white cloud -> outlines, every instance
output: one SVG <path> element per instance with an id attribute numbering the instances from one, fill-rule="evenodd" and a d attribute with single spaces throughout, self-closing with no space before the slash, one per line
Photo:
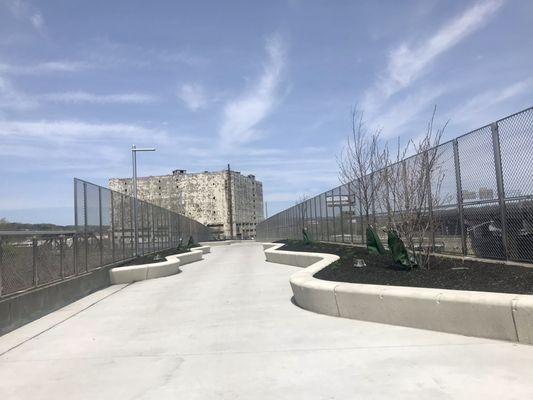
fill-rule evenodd
<path id="1" fill-rule="evenodd" d="M 151 95 L 136 93 L 110 94 L 97 94 L 77 91 L 75 92 L 51 93 L 38 96 L 41 98 L 48 101 L 64 103 L 82 103 L 105 104 L 117 103 L 118 104 L 145 104 L 157 101 L 156 97 Z"/>
<path id="2" fill-rule="evenodd" d="M 83 61 L 77 61 L 62 60 L 58 61 L 51 61 L 38 63 L 31 65 L 22 65 L 0 64 L 0 72 L 5 74 L 20 75 L 29 75 L 54 72 L 76 72 L 93 67 L 93 65 Z"/>
<path id="3" fill-rule="evenodd" d="M 449 112 L 451 122 L 455 124 L 461 124 L 467 129 L 471 129 L 475 128 L 479 125 L 485 124 L 504 116 L 508 113 L 519 110 L 520 106 L 510 101 L 526 94 L 532 95 L 533 91 L 533 78 L 530 77 L 497 89 L 488 90 L 473 97 L 471 99 L 455 108 Z M 527 107 L 531 105 L 528 97 L 522 107 Z M 510 107 L 502 107 L 502 103 L 510 104 Z M 497 105 L 499 110 L 492 108 Z"/>
<path id="4" fill-rule="evenodd" d="M 0 76 L 0 111 L 5 110 L 24 110 L 32 108 L 36 106 L 36 102 L 32 99 L 23 93 L 18 90 L 12 85 L 10 81 Z"/>
<path id="5" fill-rule="evenodd" d="M 412 84 L 416 80 L 426 72 L 436 58 L 459 43 L 471 34 L 485 25 L 503 4 L 503 0 L 491 0 L 487 1 L 480 1 L 468 9 L 459 16 L 454 18 L 428 39 L 416 45 L 411 45 L 407 43 L 402 43 L 390 53 L 386 71 L 378 80 L 378 82 L 365 93 L 362 105 L 365 110 L 372 113 L 391 96 Z"/>
<path id="6" fill-rule="evenodd" d="M 208 103 L 208 99 L 205 93 L 204 89 L 201 85 L 194 83 L 187 83 L 182 85 L 179 91 L 178 96 L 192 112 L 197 111 L 206 107 Z"/>
<path id="7" fill-rule="evenodd" d="M 156 140 L 161 140 L 167 137 L 166 132 L 137 125 L 132 124 L 112 123 L 91 123 L 82 121 L 68 120 L 58 120 L 54 121 L 45 120 L 41 121 L 0 121 L 0 138 L 4 139 L 9 138 L 18 140 L 31 139 L 43 139 L 56 142 L 75 140 L 88 141 L 105 138 L 107 140 L 119 139 L 130 140 L 137 139 L 145 141 L 147 137 Z"/>
<path id="8" fill-rule="evenodd" d="M 8 9 L 11 13 L 13 17 L 19 20 L 23 21 L 27 21 L 37 30 L 41 30 L 44 26 L 44 19 L 40 11 L 34 6 L 24 1 L 20 0 L 4 0 L 3 3 Z"/>
<path id="9" fill-rule="evenodd" d="M 34 27 L 35 28 L 39 30 L 43 28 L 44 24 L 44 20 L 42 16 L 38 11 L 37 13 L 33 13 L 30 17 L 30 20 L 32 24 Z"/>
<path id="10" fill-rule="evenodd" d="M 438 98 L 446 92 L 448 88 L 441 85 L 435 85 L 431 87 L 425 87 L 406 96 L 400 101 L 394 104 L 384 113 L 377 116 L 373 119 L 373 123 L 378 127 L 382 129 L 382 133 L 384 138 L 399 137 L 404 133 L 408 126 L 412 126 L 417 123 L 418 129 L 424 130 L 427 122 L 431 116 L 431 112 Z M 416 119 L 422 112 L 428 112 L 423 117 L 423 121 Z M 414 134 L 418 132 L 410 132 Z"/>
<path id="11" fill-rule="evenodd" d="M 260 133 L 257 128 L 258 124 L 271 113 L 278 100 L 279 88 L 282 78 L 282 74 L 286 61 L 286 56 L 284 47 L 279 36 L 275 36 L 267 40 L 265 48 L 267 54 L 267 58 L 262 75 L 258 79 L 257 83 L 238 98 L 226 104 L 224 111 L 222 126 L 220 132 L 220 136 L 223 147 L 228 147 L 232 145 L 246 143 L 257 139 Z"/>

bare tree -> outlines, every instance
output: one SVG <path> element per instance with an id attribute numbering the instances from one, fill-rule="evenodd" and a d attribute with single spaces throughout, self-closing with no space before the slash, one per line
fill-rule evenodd
<path id="1" fill-rule="evenodd" d="M 369 131 L 363 118 L 363 112 L 356 107 L 352 108 L 352 131 L 347 140 L 346 144 L 337 160 L 340 172 L 339 177 L 342 184 L 349 184 L 354 190 L 353 196 L 359 203 L 362 209 L 364 219 L 363 224 L 363 229 L 370 224 L 370 216 L 372 213 L 383 182 L 383 175 L 376 173 L 387 165 L 387 154 L 386 147 L 381 145 L 381 131 L 378 129 Z"/>
<path id="2" fill-rule="evenodd" d="M 296 207 L 298 212 L 298 216 L 300 220 L 301 225 L 300 228 L 302 233 L 307 231 L 308 215 L 308 210 L 307 203 L 310 197 L 306 194 L 302 194 L 298 199 L 296 202 Z"/>
<path id="3" fill-rule="evenodd" d="M 440 191 L 444 176 L 441 165 L 439 145 L 447 123 L 435 130 L 434 123 L 436 111 L 436 106 L 423 136 L 417 141 L 411 140 L 403 147 L 398 143 L 394 163 L 387 166 L 385 185 L 388 197 L 389 228 L 398 232 L 408 250 L 420 267 L 429 267 L 430 255 L 433 250 L 436 221 L 434 210 L 444 203 Z M 414 157 L 404 158 L 411 152 L 416 153 Z"/>

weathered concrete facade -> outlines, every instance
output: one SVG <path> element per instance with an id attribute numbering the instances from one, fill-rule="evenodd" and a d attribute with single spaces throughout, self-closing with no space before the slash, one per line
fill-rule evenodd
<path id="1" fill-rule="evenodd" d="M 262 183 L 256 180 L 254 175 L 243 176 L 240 172 L 226 170 L 214 172 L 188 173 L 184 170 L 175 170 L 172 174 L 159 176 L 139 177 L 137 183 L 138 198 L 182 214 L 194 219 L 210 227 L 215 237 L 222 238 L 244 238 L 255 237 L 256 224 L 263 220 L 263 198 Z M 109 180 L 110 189 L 127 194 L 132 195 L 132 178 L 114 178 Z"/>

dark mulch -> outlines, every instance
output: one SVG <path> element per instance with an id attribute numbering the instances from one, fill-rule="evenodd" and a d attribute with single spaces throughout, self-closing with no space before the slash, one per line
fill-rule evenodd
<path id="1" fill-rule="evenodd" d="M 315 278 L 332 281 L 398 286 L 425 287 L 432 288 L 525 294 L 533 294 L 533 268 L 469 261 L 447 259 L 436 257 L 431 260 L 429 269 L 416 268 L 411 270 L 406 270 L 394 263 L 389 255 L 370 255 L 365 248 L 324 243 L 316 243 L 306 244 L 300 241 L 279 241 L 286 243 L 280 250 L 332 253 L 341 256 L 339 260 L 315 274 Z M 353 266 L 354 258 L 363 258 L 367 267 L 357 268 Z"/>
<path id="2" fill-rule="evenodd" d="M 168 249 L 170 250 L 161 251 L 153 254 L 147 255 L 142 256 L 134 259 L 120 266 L 128 266 L 133 265 L 148 264 L 165 261 L 164 258 L 167 256 L 184 253 L 188 251 L 182 250 L 179 251 L 175 249 Z M 159 254 L 164 259 L 159 261 L 154 261 L 155 254 Z"/>

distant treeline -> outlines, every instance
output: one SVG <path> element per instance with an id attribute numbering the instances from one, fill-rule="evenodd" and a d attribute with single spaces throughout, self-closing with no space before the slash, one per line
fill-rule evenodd
<path id="1" fill-rule="evenodd" d="M 4 218 L 0 218 L 0 230 L 3 231 L 50 231 L 71 230 L 75 230 L 75 225 L 67 225 L 65 226 L 48 223 L 39 223 L 35 224 L 27 223 L 11 222 Z"/>

